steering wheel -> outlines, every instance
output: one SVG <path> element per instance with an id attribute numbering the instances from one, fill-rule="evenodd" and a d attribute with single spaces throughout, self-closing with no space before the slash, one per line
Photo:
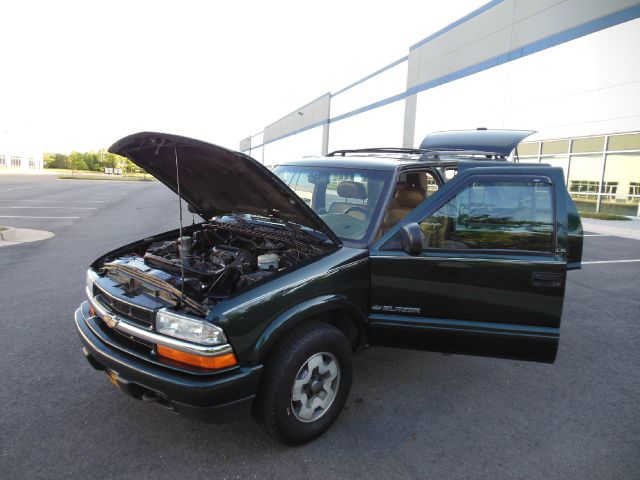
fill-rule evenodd
<path id="1" fill-rule="evenodd" d="M 365 219 L 369 219 L 370 217 L 370 213 L 366 208 L 359 206 L 356 205 L 354 206 L 349 207 L 345 210 L 344 210 L 343 214 L 348 214 L 354 211 L 362 213 L 365 217 Z"/>

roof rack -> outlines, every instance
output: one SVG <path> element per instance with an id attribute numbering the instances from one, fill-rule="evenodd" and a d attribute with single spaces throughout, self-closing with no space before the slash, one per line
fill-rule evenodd
<path id="1" fill-rule="evenodd" d="M 495 152 L 470 149 L 455 149 L 451 148 L 431 149 L 423 149 L 392 147 L 349 149 L 337 150 L 329 153 L 326 157 L 345 157 L 351 154 L 355 155 L 360 154 L 389 154 L 420 155 L 417 159 L 420 162 L 427 161 L 446 162 L 450 160 L 497 161 L 507 161 L 508 157 L 499 154 Z"/>
<path id="2" fill-rule="evenodd" d="M 425 152 L 418 149 L 410 148 L 406 148 L 382 147 L 380 148 L 374 148 L 352 149 L 338 150 L 331 152 L 327 154 L 328 157 L 341 156 L 346 156 L 347 154 L 370 153 L 380 153 L 403 154 L 421 154 Z"/>

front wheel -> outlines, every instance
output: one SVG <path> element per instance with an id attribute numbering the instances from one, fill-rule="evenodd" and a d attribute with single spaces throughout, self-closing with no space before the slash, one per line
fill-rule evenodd
<path id="1" fill-rule="evenodd" d="M 306 443 L 318 437 L 328 429 L 340 413 L 347 399 L 350 390 L 352 378 L 352 350 L 347 338 L 340 330 L 328 324 L 317 322 L 309 322 L 295 329 L 276 346 L 266 363 L 260 391 L 253 409 L 257 419 L 271 436 L 282 443 L 293 445 Z"/>

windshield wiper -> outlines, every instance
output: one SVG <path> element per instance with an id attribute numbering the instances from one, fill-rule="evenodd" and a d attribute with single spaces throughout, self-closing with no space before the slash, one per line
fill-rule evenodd
<path id="1" fill-rule="evenodd" d="M 255 222 L 248 221 L 239 214 L 228 214 L 228 216 L 235 219 L 238 224 L 212 219 L 209 223 L 225 229 L 261 235 L 281 241 L 293 241 L 299 244 L 307 245 L 312 244 L 316 245 L 325 251 L 327 247 L 326 241 L 305 230 L 299 225 L 283 219 L 277 216 L 264 216 L 249 214 Z M 329 238 L 324 233 L 313 230 L 325 238 Z"/>
<path id="2" fill-rule="evenodd" d="M 242 219 L 242 215 L 238 214 L 231 214 L 232 218 L 234 218 L 238 223 L 247 228 L 254 231 L 254 227 L 243 218 Z"/>
<path id="3" fill-rule="evenodd" d="M 317 238 L 305 231 L 298 225 L 282 218 L 276 215 L 268 216 L 264 216 L 252 214 L 248 214 L 252 220 L 256 220 L 260 222 L 275 223 L 279 225 L 284 225 L 288 231 L 296 237 L 301 233 L 312 237 L 317 240 Z M 248 228 L 251 230 L 255 230 L 255 226 L 248 222 L 239 214 L 233 214 L 232 217 L 243 226 Z"/>
<path id="4" fill-rule="evenodd" d="M 325 242 L 311 233 L 305 230 L 299 225 L 295 223 L 284 220 L 282 220 L 284 224 L 287 228 L 294 236 L 294 237 L 298 237 L 298 235 L 302 235 L 302 236 L 316 244 L 321 245 Z M 318 232 L 320 233 L 324 236 L 323 232 Z"/>

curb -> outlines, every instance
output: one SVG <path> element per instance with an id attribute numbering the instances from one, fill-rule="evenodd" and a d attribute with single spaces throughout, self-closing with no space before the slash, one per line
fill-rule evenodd
<path id="1" fill-rule="evenodd" d="M 9 241 L 14 241 L 10 238 L 14 235 L 15 235 L 15 232 L 16 228 L 4 226 L 2 227 L 6 229 L 2 231 L 0 231 L 0 240 Z"/>
<path id="2" fill-rule="evenodd" d="M 640 240 L 640 222 L 636 220 L 632 220 L 629 222 L 620 222 L 614 225 L 610 223 L 603 223 L 606 222 L 615 222 L 613 221 L 606 221 L 600 220 L 595 222 L 591 219 L 582 219 L 583 230 L 601 234 L 606 234 L 631 239 Z"/>
<path id="3" fill-rule="evenodd" d="M 18 243 L 38 241 L 50 238 L 54 236 L 54 233 L 48 231 L 40 230 L 26 229 L 10 227 L 4 227 L 7 229 L 0 232 L 0 241 L 5 242 Z"/>

